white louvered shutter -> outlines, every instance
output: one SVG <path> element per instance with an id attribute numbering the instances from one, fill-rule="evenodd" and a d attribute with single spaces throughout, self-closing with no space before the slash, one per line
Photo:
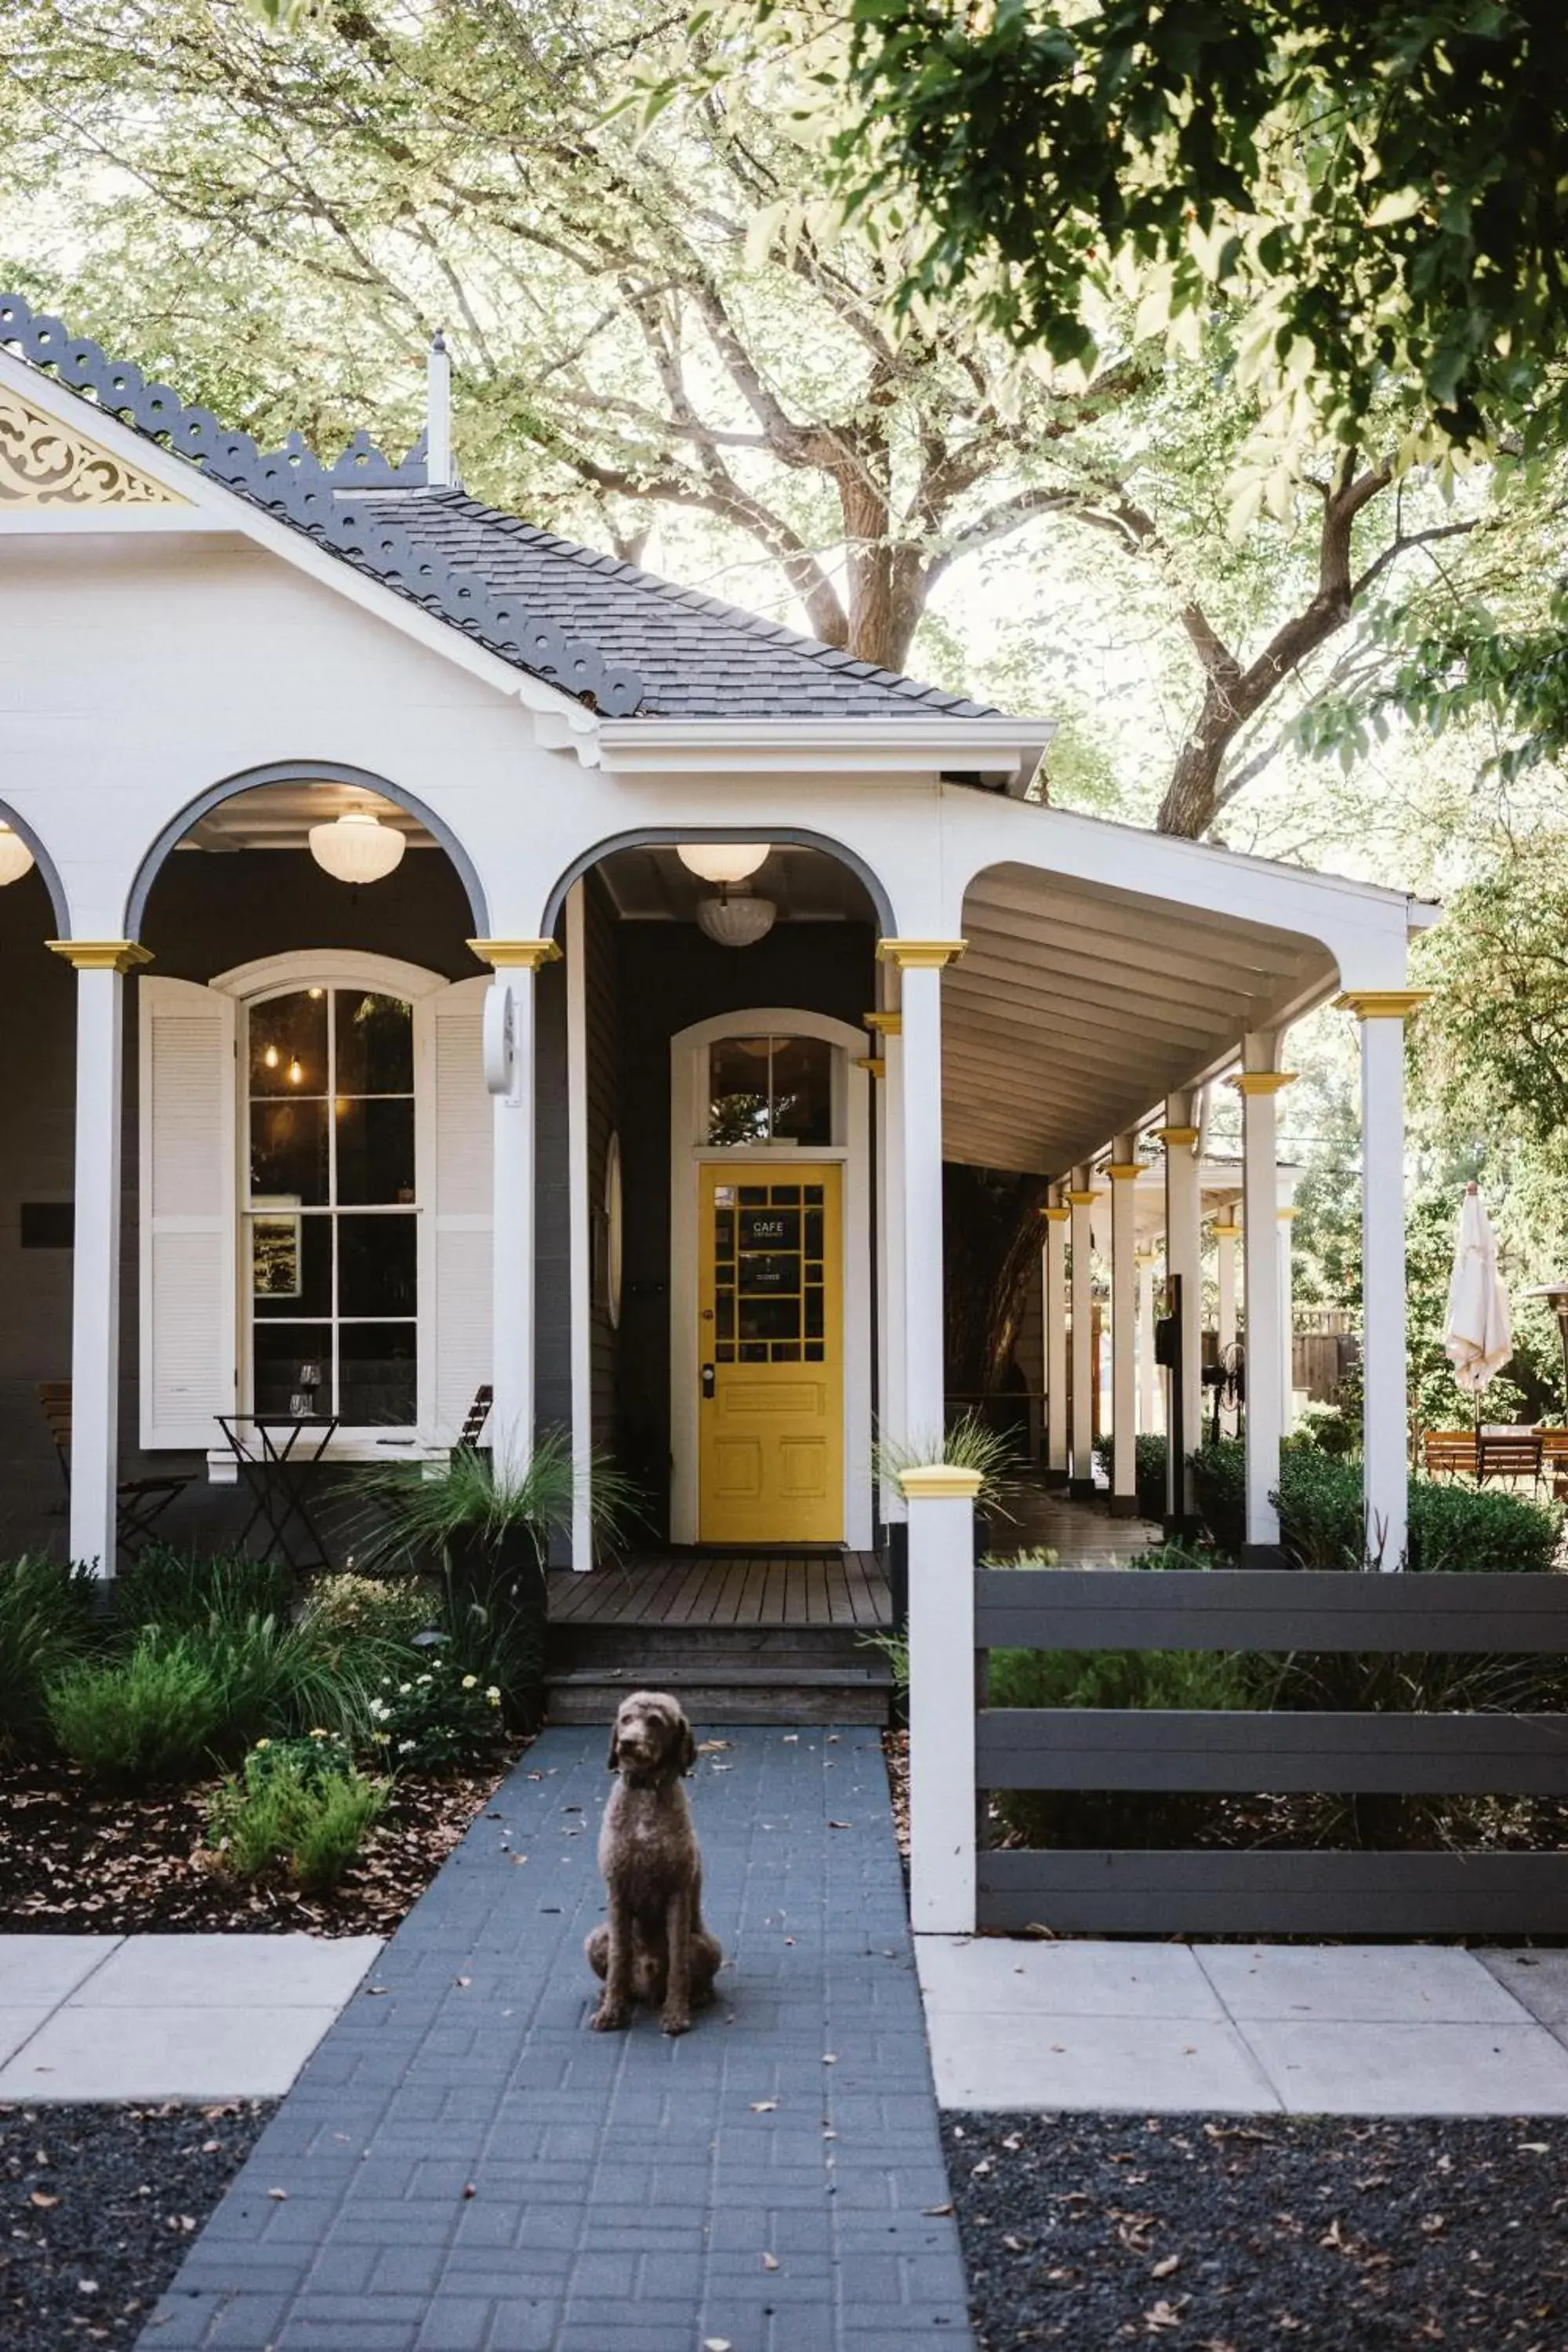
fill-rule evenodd
<path id="1" fill-rule="evenodd" d="M 140 979 L 140 1434 L 142 1448 L 206 1449 L 223 1443 L 214 1416 L 236 1406 L 237 1339 L 235 1003 L 218 992 L 184 982 L 151 976 Z"/>
<path id="2" fill-rule="evenodd" d="M 427 1097 L 430 1129 L 424 1165 L 429 1170 L 428 1216 L 432 1237 L 426 1257 L 432 1298 L 420 1332 L 432 1369 L 428 1435 L 448 1444 L 459 1433 L 477 1388 L 491 1379 L 493 1155 L 493 1108 L 483 1072 L 482 1020 L 489 976 L 456 982 L 426 1000 L 431 1017 L 433 1079 Z"/>

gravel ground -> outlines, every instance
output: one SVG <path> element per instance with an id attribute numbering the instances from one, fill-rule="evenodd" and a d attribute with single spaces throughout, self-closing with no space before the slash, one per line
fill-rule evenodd
<path id="1" fill-rule="evenodd" d="M 64 2352 L 76 2346 L 133 2344 L 154 2302 L 175 2274 L 188 2243 L 251 2148 L 272 2110 L 272 2102 L 205 2106 L 0 2108 L 0 2193 L 5 2217 L 0 2241 L 0 2352 Z"/>
<path id="2" fill-rule="evenodd" d="M 1568 2344 L 1568 2128 L 1553 2122 L 985 2116 L 944 2118 L 943 2134 L 980 2346 L 987 2352 L 1054 2345 L 1090 2352 L 1129 2342 L 1165 2344 L 1177 2352 L 1563 2352 Z"/>

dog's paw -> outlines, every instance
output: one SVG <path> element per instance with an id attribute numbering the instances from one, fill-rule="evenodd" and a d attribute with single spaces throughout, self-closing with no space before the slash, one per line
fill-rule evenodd
<path id="1" fill-rule="evenodd" d="M 673 2037 L 683 2034 L 690 2030 L 691 2021 L 689 2011 L 683 2009 L 675 2009 L 667 2007 L 661 2014 L 661 2030 L 665 2035 Z"/>
<path id="2" fill-rule="evenodd" d="M 616 2032 L 625 2030 L 628 2024 L 629 2011 L 626 2006 L 602 2000 L 590 2020 L 591 2029 L 599 2032 Z"/>

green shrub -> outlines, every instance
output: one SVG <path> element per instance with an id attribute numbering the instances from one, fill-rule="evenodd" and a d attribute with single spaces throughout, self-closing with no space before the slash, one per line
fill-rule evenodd
<path id="1" fill-rule="evenodd" d="M 1555 1509 L 1496 1487 L 1480 1488 L 1419 1478 L 1410 1481 L 1407 1568 L 1415 1572 L 1548 1572 L 1555 1563 L 1562 1517 Z M 1362 1469 L 1358 1461 L 1308 1446 L 1282 1452 L 1277 1502 L 1282 1543 L 1305 1567 L 1321 1570 L 1359 1569 L 1367 1563 L 1363 1527 Z M 1202 1446 L 1190 1457 L 1198 1507 L 1218 1549 L 1230 1558 L 1237 1557 L 1245 1539 L 1245 1447 L 1240 1440 L 1223 1440 Z"/>
<path id="2" fill-rule="evenodd" d="M 246 1759 L 240 1775 L 227 1778 L 208 1805 L 208 1837 L 223 1869 L 246 1881 L 282 1869 L 307 1893 L 323 1892 L 336 1885 L 361 1854 L 366 1836 L 384 1806 L 391 1783 L 359 1773 L 345 1745 L 323 1732 L 318 1738 L 259 1743 Z"/>
<path id="3" fill-rule="evenodd" d="M 502 1729 L 502 1691 L 498 1684 L 486 1685 L 457 1657 L 436 1652 L 415 1673 L 383 1676 L 369 1701 L 371 1738 L 394 1769 L 437 1771 L 459 1769 L 484 1757 L 494 1748 Z"/>
<path id="4" fill-rule="evenodd" d="M 1060 1564 L 1058 1552 L 1052 1549 L 1038 1546 L 1008 1553 L 986 1552 L 977 1564 L 985 1569 L 1038 1570 L 1055 1569 Z"/>
<path id="5" fill-rule="evenodd" d="M 1017 1708 L 1131 1708 L 1235 1709 L 1251 1704 L 1252 1684 L 1246 1661 L 1223 1653 L 1027 1650 L 1008 1648 L 990 1653 L 989 1706 Z"/>
<path id="6" fill-rule="evenodd" d="M 266 1615 L 234 1623 L 214 1622 L 182 1637 L 206 1662 L 223 1697 L 225 1754 L 235 1755 L 261 1737 L 300 1737 L 321 1728 L 358 1743 L 366 1740 L 371 1729 L 370 1693 L 381 1675 L 408 1658 L 405 1646 L 368 1636 L 332 1638 L 308 1622 L 298 1625 Z"/>
<path id="7" fill-rule="evenodd" d="M 1295 1434 L 1304 1444 L 1314 1447 L 1326 1455 L 1342 1457 L 1354 1454 L 1360 1444 L 1360 1428 L 1339 1405 L 1318 1404 L 1306 1406 L 1298 1416 Z"/>
<path id="8" fill-rule="evenodd" d="M 226 1694 L 209 1658 L 182 1637 L 166 1639 L 148 1631 L 141 1635 L 129 1656 L 109 1661 L 78 1663 L 54 1677 L 47 1686 L 46 1701 L 50 1727 L 62 1751 L 94 1777 L 114 1786 L 130 1788 L 195 1778 L 208 1769 L 226 1725 Z"/>
<path id="9" fill-rule="evenodd" d="M 1165 1436 L 1157 1433 L 1139 1433 L 1134 1440 L 1134 1466 L 1135 1486 L 1140 1515 L 1147 1519 L 1161 1520 L 1165 1515 L 1167 1448 Z M 1095 1457 L 1109 1478 L 1112 1461 L 1112 1437 L 1107 1434 L 1095 1442 Z"/>
<path id="10" fill-rule="evenodd" d="M 49 1683 L 85 1655 L 94 1642 L 91 1610 L 96 1580 L 87 1568 L 60 1565 L 41 1556 L 28 1555 L 0 1564 L 0 1750 L 26 1751 L 47 1744 L 49 1721 L 46 1693 Z"/>
<path id="11" fill-rule="evenodd" d="M 342 1572 L 320 1579 L 310 1586 L 302 1622 L 319 1635 L 362 1637 L 407 1644 L 438 1621 L 441 1606 L 440 1588 L 426 1580 L 405 1577 L 378 1578 Z"/>
<path id="12" fill-rule="evenodd" d="M 217 1622 L 239 1625 L 253 1618 L 288 1619 L 294 1593 L 289 1571 L 279 1562 L 254 1559 L 244 1553 L 204 1554 L 150 1544 L 131 1561 L 116 1581 L 116 1609 L 121 1624 L 136 1629 L 153 1625 L 171 1632 Z"/>

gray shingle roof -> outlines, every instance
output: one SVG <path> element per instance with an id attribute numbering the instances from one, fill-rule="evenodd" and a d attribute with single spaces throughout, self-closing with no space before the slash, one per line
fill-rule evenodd
<path id="1" fill-rule="evenodd" d="M 639 714 L 701 719 L 874 719 L 994 716 L 991 708 L 858 660 L 777 624 L 498 511 L 457 490 L 426 489 L 363 494 L 354 503 L 395 524 L 416 547 L 480 580 L 493 595 L 515 599 L 554 621 L 568 637 L 589 644 L 616 669 L 635 671 L 644 688 Z"/>
<path id="2" fill-rule="evenodd" d="M 277 516 L 325 549 L 513 664 L 612 716 L 640 715 L 720 720 L 997 716 L 991 709 L 881 669 L 759 617 L 524 523 L 454 490 L 428 488 L 423 445 L 395 464 L 359 434 L 334 466 L 323 466 L 296 436 L 269 455 L 165 384 L 148 382 L 134 362 L 110 361 L 99 346 L 16 295 L 0 293 L 0 345 L 11 345 L 35 368 L 50 370 L 86 404 L 119 416 L 143 438 L 162 442 L 237 496 Z"/>

